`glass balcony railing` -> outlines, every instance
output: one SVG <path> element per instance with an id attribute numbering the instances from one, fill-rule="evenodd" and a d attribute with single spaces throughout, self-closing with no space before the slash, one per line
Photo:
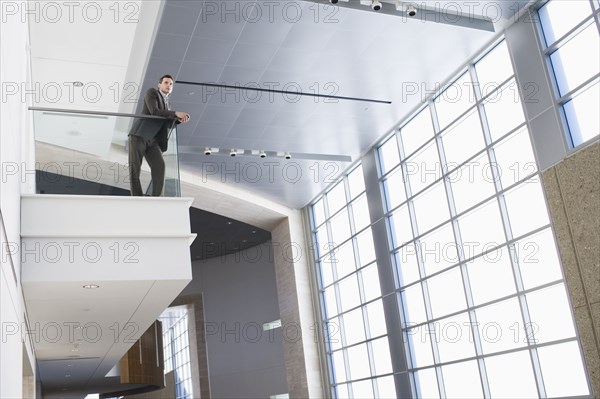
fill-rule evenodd
<path id="1" fill-rule="evenodd" d="M 177 131 L 175 122 L 163 117 L 117 113 L 42 108 L 32 107 L 35 144 L 36 174 L 36 192 L 40 194 L 113 195 L 131 195 L 129 148 L 129 140 L 128 135 L 134 123 L 143 123 L 154 126 L 164 123 L 168 136 L 167 150 L 161 153 L 165 164 L 164 188 L 161 196 L 170 197 L 180 197 L 179 165 L 177 147 Z M 142 163 L 140 179 L 144 195 L 152 195 L 153 183 L 149 166 L 145 158 Z"/>

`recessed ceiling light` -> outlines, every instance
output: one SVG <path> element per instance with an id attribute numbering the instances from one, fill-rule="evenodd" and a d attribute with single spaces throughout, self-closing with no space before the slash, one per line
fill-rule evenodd
<path id="1" fill-rule="evenodd" d="M 89 289 L 96 289 L 100 287 L 99 285 L 93 284 L 87 284 L 82 286 L 84 287 L 82 288 Z"/>
<path id="2" fill-rule="evenodd" d="M 191 96 L 195 94 L 195 92 L 193 91 L 191 91 L 187 93 Z"/>
<path id="3" fill-rule="evenodd" d="M 82 87 L 84 86 L 83 82 L 79 81 L 76 81 L 72 82 L 73 86 L 78 87 Z"/>
<path id="4" fill-rule="evenodd" d="M 232 225 L 234 223 L 232 221 L 228 221 L 227 223 L 228 225 Z"/>

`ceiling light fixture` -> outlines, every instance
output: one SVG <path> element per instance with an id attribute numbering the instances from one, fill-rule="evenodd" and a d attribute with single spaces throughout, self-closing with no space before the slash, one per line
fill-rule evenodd
<path id="1" fill-rule="evenodd" d="M 96 289 L 100 287 L 99 285 L 93 284 L 87 284 L 82 286 L 84 287 L 82 288 L 87 289 Z"/>
<path id="2" fill-rule="evenodd" d="M 72 85 L 76 87 L 82 87 L 84 86 L 83 82 L 79 81 L 75 81 L 71 83 L 73 84 Z"/>
<path id="3" fill-rule="evenodd" d="M 382 5 L 380 1 L 378 0 L 372 0 L 371 4 L 371 8 L 376 11 L 379 11 L 381 9 Z"/>
<path id="4" fill-rule="evenodd" d="M 288 160 L 292 158 L 291 154 L 288 152 L 287 151 L 284 155 L 284 158 Z"/>
<path id="5" fill-rule="evenodd" d="M 411 3 L 407 3 L 403 1 L 397 1 L 396 4 L 396 10 L 404 13 L 408 16 L 412 17 L 416 16 L 417 13 L 417 9 L 415 5 Z"/>
<path id="6" fill-rule="evenodd" d="M 231 149 L 229 154 L 231 157 L 235 157 L 237 154 L 237 150 L 235 149 Z"/>
<path id="7" fill-rule="evenodd" d="M 259 154 L 260 159 L 261 158 L 264 158 L 268 155 L 265 153 L 266 152 L 261 150 Z"/>

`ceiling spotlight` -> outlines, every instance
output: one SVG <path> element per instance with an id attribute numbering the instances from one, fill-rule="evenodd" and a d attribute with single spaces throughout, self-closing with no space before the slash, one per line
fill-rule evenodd
<path id="1" fill-rule="evenodd" d="M 284 155 L 284 158 L 288 160 L 292 158 L 291 154 L 288 152 L 287 151 Z"/>
<path id="2" fill-rule="evenodd" d="M 402 12 L 403 12 L 408 16 L 412 17 L 416 16 L 417 12 L 417 7 L 413 4 L 409 4 L 403 1 L 398 0 L 396 4 L 396 10 Z"/>
<path id="3" fill-rule="evenodd" d="M 263 151 L 261 150 L 259 154 L 260 158 L 264 158 L 268 155 Z"/>
<path id="4" fill-rule="evenodd" d="M 232 157 L 235 157 L 237 154 L 237 150 L 235 149 L 231 149 L 230 153 L 228 154 Z"/>
<path id="5" fill-rule="evenodd" d="M 87 284 L 82 286 L 84 287 L 82 288 L 89 289 L 95 289 L 99 288 L 99 285 L 93 284 Z"/>
<path id="6" fill-rule="evenodd" d="M 83 82 L 79 81 L 76 81 L 72 82 L 73 86 L 78 87 L 82 87 L 84 86 Z"/>
<path id="7" fill-rule="evenodd" d="M 211 155 L 212 153 L 212 149 L 208 147 L 207 146 L 204 150 L 204 154 L 207 155 Z"/>
<path id="8" fill-rule="evenodd" d="M 328 1 L 332 4 L 334 4 L 338 3 L 338 0 L 330 0 Z"/>
<path id="9" fill-rule="evenodd" d="M 412 17 L 416 16 L 417 12 L 417 10 L 415 6 L 411 4 L 409 4 L 406 9 L 406 14 L 411 17 Z"/>
<path id="10" fill-rule="evenodd" d="M 376 11 L 379 11 L 381 9 L 382 5 L 380 1 L 378 0 L 372 0 L 371 4 L 371 8 Z"/>

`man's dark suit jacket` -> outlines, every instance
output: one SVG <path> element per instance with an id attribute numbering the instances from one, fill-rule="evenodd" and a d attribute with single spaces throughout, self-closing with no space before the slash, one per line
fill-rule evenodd
<path id="1" fill-rule="evenodd" d="M 167 150 L 168 136 L 170 130 L 176 121 L 175 111 L 168 110 L 166 105 L 162 96 L 156 88 L 149 88 L 144 97 L 142 113 L 144 115 L 162 116 L 168 118 L 167 120 L 151 119 L 143 119 L 139 118 L 135 119 L 129 134 L 142 137 L 149 139 L 155 138 L 160 147 L 163 152 Z"/>

